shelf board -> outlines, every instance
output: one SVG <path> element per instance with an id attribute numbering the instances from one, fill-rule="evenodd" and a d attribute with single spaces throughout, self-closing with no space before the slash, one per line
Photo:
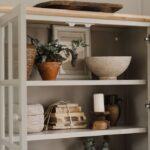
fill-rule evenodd
<path id="1" fill-rule="evenodd" d="M 92 25 L 96 24 L 105 25 L 111 25 L 130 26 L 136 26 L 149 27 L 150 25 L 150 17 L 148 16 L 133 15 L 113 13 L 94 12 L 80 11 L 71 10 L 57 9 L 49 9 L 43 8 L 27 7 L 26 10 L 27 11 L 26 18 L 28 20 L 41 22 L 42 21 L 54 21 L 65 23 L 87 24 L 91 24 Z M 4 14 L 8 12 L 14 8 L 12 6 L 8 6 L 2 5 L 4 6 L 0 6 L 0 13 Z"/>
<path id="2" fill-rule="evenodd" d="M 61 139 L 71 138 L 86 137 L 97 136 L 112 135 L 116 135 L 129 134 L 146 133 L 147 131 L 147 129 L 146 128 L 134 127 L 114 127 L 107 130 L 98 130 L 82 129 L 77 129 L 61 130 L 49 131 L 45 131 L 40 133 L 32 134 L 28 134 L 27 139 L 27 141 L 33 141 L 44 140 Z"/>
<path id="3" fill-rule="evenodd" d="M 36 86 L 92 86 L 107 85 L 145 85 L 146 83 L 146 81 L 144 80 L 58 80 L 54 81 L 27 81 L 27 86 L 31 86 L 29 87 Z"/>

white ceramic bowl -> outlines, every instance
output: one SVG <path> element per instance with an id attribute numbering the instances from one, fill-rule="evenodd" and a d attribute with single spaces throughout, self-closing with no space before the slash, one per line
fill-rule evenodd
<path id="1" fill-rule="evenodd" d="M 99 57 L 87 57 L 86 59 L 86 63 L 90 71 L 99 77 L 99 79 L 106 80 L 116 80 L 117 78 L 117 76 L 121 75 L 128 67 L 131 61 L 132 56 L 101 56 Z"/>

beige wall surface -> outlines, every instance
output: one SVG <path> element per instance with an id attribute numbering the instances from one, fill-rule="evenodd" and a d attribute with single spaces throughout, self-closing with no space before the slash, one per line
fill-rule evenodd
<path id="1" fill-rule="evenodd" d="M 142 11 L 143 9 L 143 14 L 148 15 L 150 15 L 150 0 L 143 0 Z"/>
<path id="2" fill-rule="evenodd" d="M 143 0 L 92 0 L 92 2 L 105 2 L 118 3 L 123 4 L 124 8 L 120 11 L 118 12 L 121 13 L 136 14 L 142 14 L 142 9 L 143 3 L 142 5 Z M 28 4 L 26 5 L 31 5 L 31 6 L 37 3 L 43 2 L 45 1 L 49 1 L 47 0 L 0 0 L 0 5 L 3 4 L 8 4 L 15 5 L 21 2 L 24 2 Z M 87 1 L 91 2 L 91 0 L 81 0 L 83 1 Z M 146 0 L 144 1 L 148 1 L 150 0 Z"/>

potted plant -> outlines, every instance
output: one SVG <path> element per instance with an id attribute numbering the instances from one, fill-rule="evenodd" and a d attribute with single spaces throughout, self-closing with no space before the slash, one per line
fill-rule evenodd
<path id="1" fill-rule="evenodd" d="M 76 61 L 78 57 L 77 49 L 80 47 L 85 47 L 87 46 L 84 41 L 80 40 L 75 40 L 71 41 L 71 48 L 65 45 L 60 44 L 58 40 L 54 40 L 46 44 L 41 44 L 38 39 L 32 38 L 32 37 L 28 35 L 29 39 L 30 38 L 32 45 L 34 45 L 36 49 L 37 53 L 36 57 L 35 62 L 37 66 L 43 80 L 56 80 L 57 75 L 61 65 L 63 61 L 67 60 L 71 55 L 71 65 L 74 67 L 76 63 Z"/>

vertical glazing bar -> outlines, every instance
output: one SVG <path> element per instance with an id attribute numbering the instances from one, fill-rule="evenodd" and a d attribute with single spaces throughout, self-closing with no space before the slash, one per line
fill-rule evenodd
<path id="1" fill-rule="evenodd" d="M 5 137 L 5 87 L 1 85 L 0 86 L 0 140 L 3 140 Z M 5 29 L 4 27 L 0 27 L 0 81 L 3 81 L 4 79 L 4 75 L 5 69 L 4 71 L 5 66 L 5 62 L 4 64 L 5 59 L 4 48 L 5 40 L 4 42 L 5 36 Z M 0 145 L 0 150 L 5 150 L 5 146 L 4 145 Z"/>
<path id="2" fill-rule="evenodd" d="M 9 129 L 9 137 L 10 143 L 13 143 L 13 88 L 14 87 L 10 86 L 8 88 L 8 115 L 9 121 L 8 119 Z M 12 39 L 12 24 L 10 21 L 8 24 L 8 80 L 12 80 L 13 78 L 13 71 L 12 67 L 13 61 L 12 59 L 13 57 L 12 46 L 13 48 Z"/>
<path id="3" fill-rule="evenodd" d="M 5 51 L 4 53 L 5 46 L 4 48 L 5 44 L 5 27 L 0 27 L 0 55 L 1 59 L 0 60 L 1 61 L 0 64 L 1 62 L 0 66 L 1 64 L 0 69 L 1 73 L 0 74 L 0 81 L 3 81 L 5 76 Z"/>
<path id="4" fill-rule="evenodd" d="M 13 46 L 12 41 L 12 31 L 13 33 L 12 28 L 12 24 L 10 21 L 8 24 L 8 76 L 9 80 L 12 80 L 13 72 L 12 65 L 13 61 L 12 60 L 13 56 L 12 49 Z"/>
<path id="5" fill-rule="evenodd" d="M 21 150 L 27 150 L 27 89 L 26 82 L 27 78 L 26 63 L 26 18 L 26 12 L 25 5 L 20 5 L 19 10 L 20 15 L 18 17 L 18 39 L 19 37 L 18 41 L 19 53 L 18 52 L 19 72 L 19 98 L 21 118 L 20 138 L 21 140 L 20 142 L 21 146 Z"/>
<path id="6" fill-rule="evenodd" d="M 13 132 L 14 134 L 13 129 L 13 87 L 11 86 L 9 86 L 8 91 L 8 95 L 9 93 L 8 98 L 9 102 L 8 106 L 9 112 L 8 110 L 9 114 L 9 122 L 8 120 L 9 128 L 9 139 L 12 144 L 13 142 Z"/>

